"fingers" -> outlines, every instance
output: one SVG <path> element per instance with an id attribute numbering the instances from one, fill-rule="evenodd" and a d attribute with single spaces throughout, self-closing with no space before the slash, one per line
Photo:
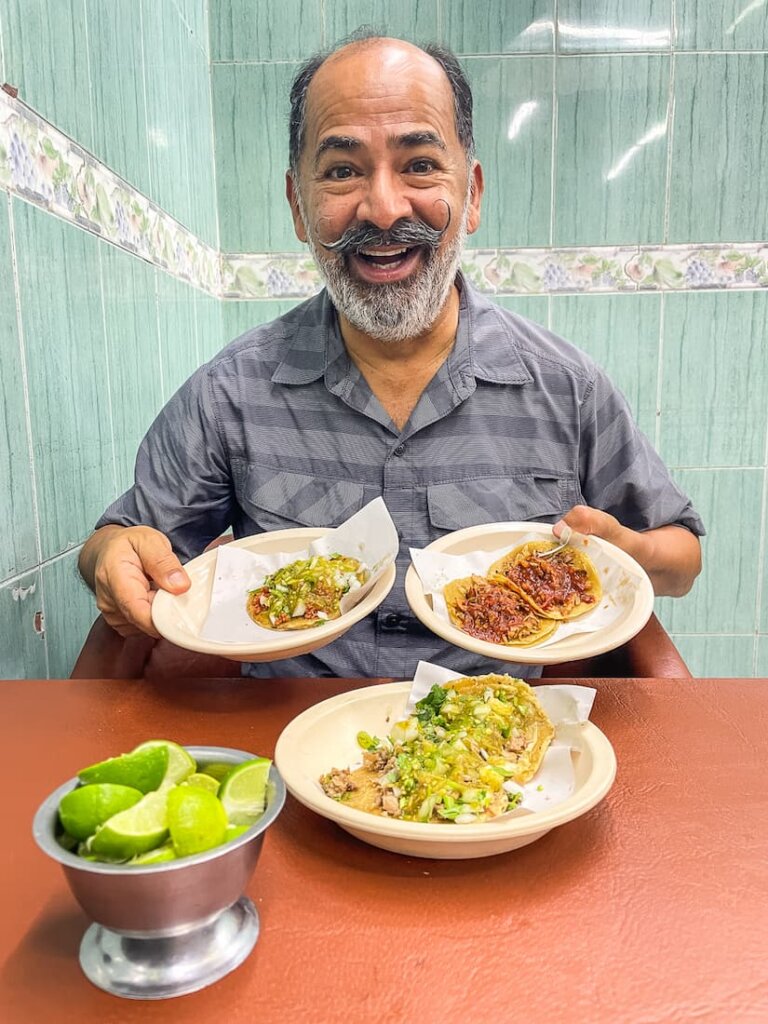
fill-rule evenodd
<path id="1" fill-rule="evenodd" d="M 621 526 L 615 517 L 601 510 L 584 505 L 576 505 L 567 512 L 553 527 L 553 532 L 557 537 L 561 536 L 563 530 L 566 525 L 576 532 L 586 536 L 593 535 L 609 541 L 613 541 L 621 530 Z"/>
<path id="2" fill-rule="evenodd" d="M 140 559 L 144 573 L 161 588 L 174 594 L 180 594 L 189 589 L 190 581 L 177 556 L 173 553 L 170 542 L 166 536 L 155 530 L 145 530 L 131 538 L 134 548 Z"/>

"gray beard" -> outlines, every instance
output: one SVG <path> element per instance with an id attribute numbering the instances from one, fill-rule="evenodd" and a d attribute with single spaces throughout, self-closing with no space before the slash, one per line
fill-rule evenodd
<path id="1" fill-rule="evenodd" d="M 343 256 L 327 254 L 309 227 L 300 198 L 298 204 L 307 232 L 308 244 L 335 307 L 358 331 L 381 342 L 398 342 L 416 338 L 426 333 L 434 324 L 443 308 L 459 268 L 465 240 L 469 194 L 462 213 L 458 231 L 452 241 L 432 252 L 427 252 L 424 262 L 408 280 L 388 284 L 372 285 L 352 277 Z"/>

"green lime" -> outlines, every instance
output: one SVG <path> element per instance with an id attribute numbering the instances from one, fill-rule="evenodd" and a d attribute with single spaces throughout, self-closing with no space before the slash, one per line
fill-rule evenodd
<path id="1" fill-rule="evenodd" d="M 224 839 L 228 823 L 224 809 L 215 795 L 209 791 L 191 786 L 178 786 L 168 791 L 167 821 L 176 856 L 182 857 L 202 852 L 220 844 Z"/>
<path id="2" fill-rule="evenodd" d="M 95 832 L 97 827 L 119 812 L 125 810 L 138 802 L 142 797 L 142 793 L 136 788 L 110 783 L 97 783 L 78 787 L 63 797 L 59 805 L 59 818 L 66 832 L 77 840 L 83 840 Z"/>
<path id="3" fill-rule="evenodd" d="M 88 842 L 88 852 L 112 859 L 127 859 L 158 847 L 168 838 L 168 824 L 166 807 L 168 800 L 168 791 L 149 792 L 138 803 L 108 819 Z"/>
<path id="4" fill-rule="evenodd" d="M 219 788 L 219 782 L 213 777 L 206 773 L 200 773 L 196 772 L 186 778 L 181 785 L 204 789 L 216 795 Z"/>
<path id="5" fill-rule="evenodd" d="M 84 784 L 109 783 L 132 787 L 144 793 L 157 789 L 163 780 L 168 766 L 169 754 L 167 747 L 163 745 L 135 751 L 91 765 L 78 772 L 78 777 Z"/>
<path id="6" fill-rule="evenodd" d="M 130 860 L 130 865 L 149 865 L 174 860 L 176 859 L 176 854 L 173 845 L 169 842 L 145 853 L 137 855 Z"/>
<path id="7" fill-rule="evenodd" d="M 219 798 L 226 812 L 230 825 L 252 825 L 266 807 L 267 783 L 272 760 L 264 757 L 258 757 L 241 763 L 232 769 L 220 786 Z"/>
<path id="8" fill-rule="evenodd" d="M 225 843 L 237 838 L 248 830 L 251 827 L 247 825 L 229 825 L 226 830 L 224 841 Z"/>
<path id="9" fill-rule="evenodd" d="M 234 767 L 232 764 L 220 762 L 213 762 L 208 764 L 200 766 L 198 770 L 201 772 L 211 776 L 221 782 Z"/>
<path id="10" fill-rule="evenodd" d="M 64 849 L 70 852 L 77 852 L 77 848 L 79 844 L 79 840 L 65 831 L 56 836 L 57 843 Z"/>
<path id="11" fill-rule="evenodd" d="M 181 746 L 175 742 L 164 740 L 149 740 L 134 748 L 132 754 L 164 747 L 167 748 L 168 754 L 167 768 L 160 784 L 167 788 L 180 782 L 197 771 L 197 766 L 193 757 Z"/>

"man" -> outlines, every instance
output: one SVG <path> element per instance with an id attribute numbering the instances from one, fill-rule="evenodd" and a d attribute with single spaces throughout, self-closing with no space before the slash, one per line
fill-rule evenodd
<path id="1" fill-rule="evenodd" d="M 658 594 L 686 594 L 699 570 L 701 522 L 629 415 L 624 401 L 592 361 L 565 342 L 476 294 L 458 272 L 463 239 L 478 228 L 484 177 L 473 151 L 470 89 L 456 60 L 447 52 L 382 37 L 355 41 L 307 64 L 293 84 L 288 197 L 298 238 L 308 243 L 326 282 L 326 291 L 273 323 L 247 332 L 191 378 L 163 410 L 139 449 L 135 487 L 109 508 L 81 552 L 80 567 L 107 621 L 121 633 L 151 632 L 152 584 L 178 594 L 190 585 L 181 564 L 231 526 L 236 536 L 295 525 L 337 525 L 376 495 L 383 495 L 401 536 L 397 584 L 377 613 L 313 656 L 247 667 L 256 674 L 409 676 L 421 657 L 467 672 L 477 670 L 476 658 L 428 633 L 410 615 L 401 585 L 410 546 L 423 546 L 450 530 L 486 522 L 530 519 L 567 524 L 620 545 L 646 568 Z"/>

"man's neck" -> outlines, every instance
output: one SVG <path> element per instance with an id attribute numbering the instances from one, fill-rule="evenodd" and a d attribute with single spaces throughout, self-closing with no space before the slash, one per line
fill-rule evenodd
<path id="1" fill-rule="evenodd" d="M 426 333 L 418 337 L 397 342 L 382 342 L 356 329 L 343 315 L 339 315 L 340 330 L 350 357 L 365 378 L 375 396 L 400 430 L 404 427 L 422 393 L 453 348 L 458 326 L 460 301 L 458 289 L 453 286 L 436 321 Z"/>

